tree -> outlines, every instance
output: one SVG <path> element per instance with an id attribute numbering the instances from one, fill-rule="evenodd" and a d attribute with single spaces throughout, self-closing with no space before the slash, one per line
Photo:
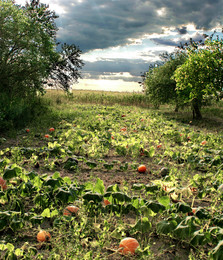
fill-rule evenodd
<path id="1" fill-rule="evenodd" d="M 148 96 L 150 101 L 157 107 L 161 104 L 170 103 L 174 103 L 176 106 L 176 112 L 178 109 L 178 97 L 176 91 L 176 82 L 172 77 L 177 67 L 182 64 L 185 60 L 185 56 L 182 52 L 170 53 L 172 54 L 165 53 L 161 55 L 161 59 L 165 61 L 162 63 L 156 64 L 150 67 L 148 71 L 145 75 L 144 86 L 146 95 Z"/>
<path id="2" fill-rule="evenodd" d="M 194 49 L 188 51 L 188 57 L 184 64 L 183 64 L 178 68 L 176 70 L 173 77 L 176 81 L 177 88 L 177 93 L 180 98 L 184 103 L 191 102 L 193 114 L 193 118 L 200 119 L 202 118 L 201 111 L 202 103 L 205 97 L 212 94 L 218 98 L 222 90 L 223 86 L 223 45 L 223 41 L 218 38 L 214 40 L 212 38 L 205 40 L 205 45 L 201 48 Z"/>
<path id="3" fill-rule="evenodd" d="M 79 69 L 80 70 L 84 64 L 80 59 L 81 51 L 76 45 L 72 44 L 73 45 L 67 45 L 66 43 L 61 46 L 61 51 L 59 52 L 60 56 L 59 60 L 52 64 L 51 70 L 50 73 L 47 84 L 57 86 L 67 91 L 69 90 L 71 84 L 75 83 L 81 76 Z"/>
<path id="4" fill-rule="evenodd" d="M 14 5 L 12 1 L 0 1 L 0 36 L 1 34 L 0 43 L 0 73 L 1 91 L 11 100 L 17 98 L 23 98 L 31 95 L 35 95 L 36 91 L 42 91 L 42 79 L 48 76 L 52 62 L 56 61 L 59 57 L 54 47 L 55 45 L 54 41 L 48 32 L 45 24 L 38 21 L 39 18 L 37 12 L 33 12 L 31 16 L 30 8 L 21 8 L 20 6 Z M 43 7 L 38 11 L 43 10 Z"/>
<path id="5" fill-rule="evenodd" d="M 16 117 L 22 117 L 18 115 L 28 111 L 27 104 L 32 105 L 34 100 L 38 93 L 44 93 L 45 81 L 49 82 L 50 77 L 54 81 L 56 80 L 61 88 L 67 91 L 71 83 L 80 77 L 80 71 L 84 63 L 80 59 L 81 50 L 74 45 L 69 45 L 65 44 L 60 47 L 56 40 L 57 27 L 55 21 L 58 17 L 54 11 L 49 10 L 49 6 L 41 3 L 39 0 L 32 0 L 24 6 L 17 5 L 11 0 L 0 0 L 0 122 L 12 120 Z"/>
<path id="6" fill-rule="evenodd" d="M 49 6 L 41 3 L 37 0 L 33 0 L 24 7 L 14 4 L 12 0 L 0 1 L 0 76 L 1 92 L 5 94 L 12 100 L 17 97 L 22 98 L 32 95 L 36 95 L 37 91 L 43 92 L 44 82 L 50 77 L 59 79 L 61 88 L 67 89 L 72 77 L 76 80 L 81 76 L 79 70 L 84 65 L 80 58 L 81 51 L 74 45 L 70 46 L 66 44 L 62 46 L 61 51 L 57 51 L 56 34 L 57 28 L 55 22 L 56 16 L 54 12 L 49 10 Z"/>

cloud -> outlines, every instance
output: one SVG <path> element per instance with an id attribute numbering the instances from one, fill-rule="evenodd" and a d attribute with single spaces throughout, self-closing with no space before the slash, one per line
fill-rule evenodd
<path id="1" fill-rule="evenodd" d="M 146 63 L 146 62 L 142 60 L 120 59 L 112 59 L 114 60 L 108 59 L 110 60 L 101 60 L 93 62 L 86 62 L 84 68 L 82 75 L 83 78 L 98 79 L 106 78 L 115 79 L 121 79 L 125 81 L 132 81 L 136 82 L 140 80 L 141 78 L 141 73 L 147 70 L 148 70 L 149 66 L 150 63 Z"/>
<path id="2" fill-rule="evenodd" d="M 141 72 L 147 71 L 150 64 L 157 61 L 160 53 L 174 51 L 175 47 L 190 41 L 191 37 L 195 42 L 203 39 L 203 33 L 223 24 L 223 0 L 122 0 L 39 0 L 47 4 L 58 13 L 59 17 L 56 21 L 59 29 L 57 39 L 59 42 L 78 45 L 83 52 L 82 58 L 86 65 L 82 68 L 83 81 L 85 86 L 98 80 L 106 80 L 110 79 L 122 82 L 135 82 L 140 81 Z M 18 2 L 25 3 L 25 0 L 15 0 Z"/>
<path id="3" fill-rule="evenodd" d="M 190 39 L 191 39 L 196 42 L 200 41 L 204 41 L 204 38 L 203 33 L 195 32 L 197 33 L 191 34 L 186 34 L 182 37 L 176 37 L 172 39 L 168 39 L 164 37 L 152 38 L 150 39 L 155 43 L 160 45 L 174 46 L 176 47 L 181 45 L 182 44 L 188 43 L 189 45 Z"/>
<path id="4" fill-rule="evenodd" d="M 180 28 L 176 28 L 176 30 L 177 30 L 179 34 L 184 35 L 182 34 L 187 34 L 187 28 L 188 27 L 184 26 Z"/>
<path id="5" fill-rule="evenodd" d="M 170 0 L 153 0 L 149 1 L 143 0 L 108 1 L 100 0 L 94 0 L 90 1 L 86 0 L 79 1 L 61 0 L 56 0 L 56 4 L 61 6 L 62 12 L 57 23 L 60 28 L 58 35 L 58 40 L 70 43 L 74 43 L 79 46 L 85 52 L 96 49 L 104 49 L 113 46 L 125 45 L 133 42 L 129 39 L 141 39 L 145 34 L 160 33 L 164 27 L 176 27 L 179 34 L 186 34 L 186 24 L 193 23 L 197 29 L 205 28 L 209 29 L 223 23 L 223 7 L 222 0 L 203 0 L 202 2 L 195 0 L 180 0 L 176 1 Z"/>

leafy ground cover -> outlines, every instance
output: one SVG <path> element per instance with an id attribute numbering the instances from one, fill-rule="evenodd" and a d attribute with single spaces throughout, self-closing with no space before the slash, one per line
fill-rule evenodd
<path id="1" fill-rule="evenodd" d="M 190 121 L 180 122 L 166 117 L 158 111 L 133 106 L 76 104 L 71 100 L 61 104 L 57 99 L 54 117 L 46 123 L 43 115 L 32 125 L 19 131 L 14 139 L 1 138 L 0 150 L 0 174 L 2 178 L 0 197 L 0 237 L 1 258 L 12 259 L 164 259 L 222 259 L 223 245 L 223 187 L 222 183 L 223 167 L 223 131 L 208 131 L 197 127 Z M 132 256 L 120 255 L 119 242 L 126 237 L 136 238 L 140 246 Z M 41 229 L 51 234 L 45 242 L 37 242 L 37 234 Z M 63 212 L 68 205 L 78 206 L 78 211 L 70 215 Z M 137 169 L 142 164 L 146 166 L 146 173 L 139 173 Z"/>

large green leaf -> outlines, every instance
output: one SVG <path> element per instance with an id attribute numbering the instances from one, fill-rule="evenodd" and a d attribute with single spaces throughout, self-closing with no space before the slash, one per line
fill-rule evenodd
<path id="1" fill-rule="evenodd" d="M 166 209 L 164 205 L 160 204 L 159 202 L 149 201 L 144 205 L 148 206 L 146 207 L 150 209 L 154 212 L 157 213 L 160 211 L 164 211 Z"/>
<path id="2" fill-rule="evenodd" d="M 171 221 L 165 220 L 158 222 L 157 225 L 157 232 L 162 234 L 166 234 L 170 233 L 176 228 L 177 224 L 178 223 L 174 220 L 169 220 Z"/>
<path id="3" fill-rule="evenodd" d="M 203 245 L 206 244 L 207 240 L 206 242 L 206 238 L 205 234 L 200 232 L 200 230 L 199 230 L 195 232 L 194 232 L 193 236 L 190 242 L 193 246 Z"/>
<path id="4" fill-rule="evenodd" d="M 133 229 L 142 233 L 144 233 L 149 232 L 152 226 L 152 225 L 148 218 L 147 217 L 143 217 L 143 218 L 138 220 L 138 221 L 133 228 Z"/>
<path id="5" fill-rule="evenodd" d="M 170 203 L 170 199 L 169 196 L 163 196 L 159 198 L 158 201 L 160 203 L 166 207 L 166 208 L 169 207 Z"/>
<path id="6" fill-rule="evenodd" d="M 66 204 L 67 203 L 69 202 L 69 199 L 71 195 L 70 191 L 64 190 L 63 188 L 59 188 L 56 194 L 56 198 Z"/>
<path id="7" fill-rule="evenodd" d="M 98 177 L 95 186 L 94 184 L 93 192 L 97 192 L 101 194 L 104 194 L 105 188 L 103 180 L 102 180 L 99 178 Z"/>
<path id="8" fill-rule="evenodd" d="M 4 179 L 8 180 L 18 176 L 22 171 L 20 167 L 13 167 L 13 169 L 10 165 L 9 167 L 7 167 L 4 173 L 3 178 Z"/>
<path id="9" fill-rule="evenodd" d="M 122 192 L 113 192 L 112 194 L 111 192 L 111 196 L 114 197 L 112 198 L 120 202 L 129 202 L 131 201 L 131 197 L 130 197 Z"/>
<path id="10" fill-rule="evenodd" d="M 175 205 L 178 212 L 188 213 L 193 211 L 192 210 L 190 206 L 184 203 L 180 202 L 179 202 Z"/>
<path id="11" fill-rule="evenodd" d="M 104 197 L 100 194 L 98 193 L 94 193 L 88 192 L 83 195 L 83 199 L 87 201 L 94 201 L 96 203 L 101 202 L 103 198 Z"/>

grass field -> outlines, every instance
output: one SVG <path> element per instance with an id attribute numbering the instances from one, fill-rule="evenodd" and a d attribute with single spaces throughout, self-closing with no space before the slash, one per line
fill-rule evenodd
<path id="1" fill-rule="evenodd" d="M 0 139 L 0 172 L 2 189 L 0 193 L 0 239 L 1 259 L 165 259 L 222 259 L 223 243 L 223 184 L 223 105 L 221 103 L 203 108 L 204 121 L 192 121 L 189 107 L 178 113 L 171 112 L 175 109 L 170 106 L 162 106 L 158 109 L 153 109 L 144 95 L 139 93 L 122 93 L 75 91 L 69 97 L 58 91 L 48 91 L 44 98 L 44 102 L 49 108 L 42 111 L 36 119 L 24 128 L 5 133 Z M 119 247 L 120 242 L 125 236 L 137 239 L 139 246 L 134 254 L 124 255 Z M 36 236 L 41 229 L 50 233 L 51 238 L 44 242 L 38 242 Z M 69 205 L 77 206 L 79 210 L 71 215 L 64 215 L 64 209 Z M 141 173 L 137 170 L 140 165 L 146 165 L 146 171 Z"/>

